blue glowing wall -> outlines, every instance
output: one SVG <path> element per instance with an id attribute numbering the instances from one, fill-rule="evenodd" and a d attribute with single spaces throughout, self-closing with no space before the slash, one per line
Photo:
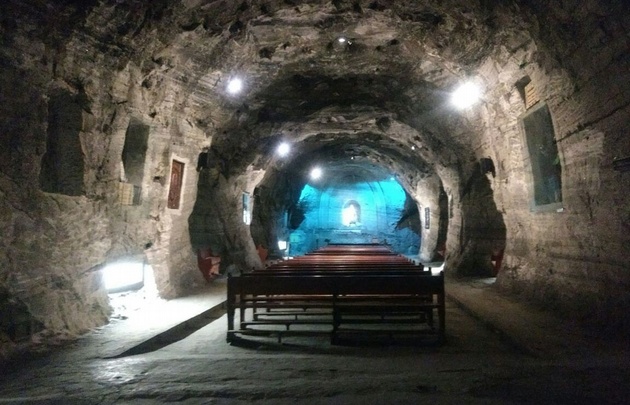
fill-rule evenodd
<path id="1" fill-rule="evenodd" d="M 385 180 L 376 182 L 362 182 L 351 184 L 344 184 L 322 190 L 307 184 L 303 189 L 296 209 L 291 213 L 293 229 L 289 229 L 290 255 L 301 255 L 328 243 L 359 243 L 384 242 L 390 244 L 396 252 L 408 254 L 417 254 L 420 246 L 420 236 L 408 228 L 397 229 L 398 223 L 405 214 L 405 202 L 408 197 L 401 185 L 396 180 Z M 347 215 L 344 219 L 344 209 Z"/>

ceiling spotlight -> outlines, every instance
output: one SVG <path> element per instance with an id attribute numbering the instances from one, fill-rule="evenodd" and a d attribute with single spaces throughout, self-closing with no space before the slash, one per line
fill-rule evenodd
<path id="1" fill-rule="evenodd" d="M 280 157 L 284 157 L 287 156 L 290 151 L 290 146 L 288 143 L 284 142 L 277 147 L 277 153 Z"/>
<path id="2" fill-rule="evenodd" d="M 312 169 L 310 173 L 310 176 L 312 180 L 316 180 L 320 179 L 323 173 L 322 169 L 318 167 L 316 167 Z"/>
<path id="3" fill-rule="evenodd" d="M 464 109 L 471 106 L 479 100 L 481 96 L 481 88 L 473 82 L 467 82 L 459 87 L 453 92 L 451 97 L 451 101 L 454 106 L 459 109 Z"/>
<path id="4" fill-rule="evenodd" d="M 241 79 L 237 78 L 232 78 L 229 82 L 227 86 L 227 91 L 231 94 L 235 94 L 239 93 L 242 89 L 243 87 L 243 83 Z"/>
<path id="5" fill-rule="evenodd" d="M 352 45 L 352 41 L 345 37 L 342 36 L 337 38 L 337 41 L 340 46 L 345 47 Z"/>

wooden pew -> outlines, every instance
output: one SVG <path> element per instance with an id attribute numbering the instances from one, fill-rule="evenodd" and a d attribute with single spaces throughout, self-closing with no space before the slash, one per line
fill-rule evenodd
<path id="1" fill-rule="evenodd" d="M 283 335 L 300 335 L 329 334 L 333 344 L 343 332 L 402 334 L 430 334 L 438 342 L 443 342 L 445 327 L 444 287 L 443 273 L 435 277 L 422 271 L 392 271 L 306 272 L 273 274 L 262 271 L 228 278 L 228 295 L 227 299 L 228 325 L 227 341 L 231 342 L 239 335 L 277 335 L 280 340 Z M 300 310 L 293 320 L 274 317 L 264 320 L 248 320 L 246 310 L 255 308 L 291 310 Z M 290 330 L 291 325 L 318 325 L 330 325 L 330 330 Z M 380 328 L 362 329 L 348 329 L 349 325 L 378 324 Z M 314 313 L 321 318 L 299 319 L 310 310 L 320 311 Z M 270 330 L 256 329 L 260 326 L 284 326 L 286 330 L 278 329 Z M 239 328 L 235 329 L 235 309 L 241 311 Z M 417 325 L 428 323 L 429 329 L 419 330 Z M 433 312 L 437 312 L 438 326 L 433 324 Z M 388 324 L 396 325 L 396 329 L 384 328 Z"/>
<path id="2" fill-rule="evenodd" d="M 395 255 L 388 246 L 376 244 L 331 244 L 318 249 L 310 254 L 335 254 L 340 253 L 345 255 L 366 253 L 371 254 L 386 254 Z"/>
<path id="3" fill-rule="evenodd" d="M 341 245 L 327 246 L 318 250 L 321 255 L 309 255 L 273 264 L 264 270 L 255 271 L 256 274 L 268 276 L 306 275 L 317 276 L 333 273 L 337 275 L 355 276 L 374 275 L 378 273 L 389 275 L 427 275 L 431 273 L 423 271 L 423 266 L 416 264 L 407 258 L 393 253 L 387 246 L 368 244 L 370 245 Z M 332 304 L 329 298 L 320 296 L 300 296 L 294 295 L 282 297 L 276 296 L 271 297 L 267 295 L 257 296 L 252 295 L 244 300 L 251 306 L 252 316 L 252 321 L 245 321 L 241 326 L 270 323 L 283 317 L 290 316 L 292 320 L 286 322 L 286 328 L 296 323 L 304 324 L 327 323 L 313 320 L 317 316 L 332 314 Z M 398 297 L 372 296 L 368 298 L 378 303 L 377 307 L 367 309 L 365 297 L 354 297 L 353 300 L 362 302 L 364 315 L 369 315 L 379 311 L 384 311 L 384 301 L 392 302 Z M 423 317 L 429 324 L 433 326 L 433 312 L 425 309 Z M 428 302 L 432 297 L 414 297 L 414 301 Z M 383 319 L 377 322 L 385 323 Z M 355 310 L 359 311 L 355 304 Z M 269 299 L 273 300 L 270 305 Z"/>
<path id="4" fill-rule="evenodd" d="M 422 267 L 417 266 L 391 267 L 344 267 L 318 268 L 272 268 L 246 273 L 242 276 L 266 276 L 270 277 L 281 276 L 321 276 L 325 275 L 346 276 L 372 276 L 376 275 L 397 276 L 413 276 L 418 275 L 431 276 L 431 271 L 423 271 Z M 250 305 L 253 321 L 259 321 L 263 316 L 266 320 L 270 317 L 293 316 L 298 320 L 298 315 L 302 318 L 311 315 L 321 315 L 322 312 L 309 311 L 312 307 L 313 298 L 309 296 L 299 296 L 293 295 L 285 297 L 271 296 L 267 295 L 260 296 L 252 295 L 244 300 Z M 332 303 L 322 304 L 322 297 L 317 297 L 317 308 L 332 309 Z M 281 306 L 277 304 L 272 312 L 266 305 L 271 298 L 275 303 L 282 302 Z M 432 311 L 425 311 L 427 320 L 432 322 L 433 316 Z M 369 298 L 381 301 L 385 298 L 391 300 L 397 297 L 376 297 Z M 432 297 L 422 297 L 424 301 L 430 300 Z M 300 313 L 294 311 L 301 308 Z M 277 311 L 282 308 L 285 311 Z M 417 302 L 420 298 L 415 297 Z"/>

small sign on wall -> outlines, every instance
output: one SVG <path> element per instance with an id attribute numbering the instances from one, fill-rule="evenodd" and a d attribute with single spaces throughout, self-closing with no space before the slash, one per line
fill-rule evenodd
<path id="1" fill-rule="evenodd" d="M 119 182 L 119 203 L 122 205 L 133 205 L 133 201 L 134 191 L 133 184 L 123 182 Z"/>
<path id="2" fill-rule="evenodd" d="M 425 207 L 425 229 L 430 229 L 430 209 L 429 207 Z"/>
<path id="3" fill-rule="evenodd" d="M 130 183 L 124 182 L 119 182 L 119 203 L 122 205 L 132 206 L 133 205 L 140 205 L 141 192 L 141 188 Z"/>

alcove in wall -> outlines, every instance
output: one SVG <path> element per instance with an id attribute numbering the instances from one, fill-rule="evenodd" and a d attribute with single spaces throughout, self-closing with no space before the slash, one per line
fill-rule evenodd
<path id="1" fill-rule="evenodd" d="M 531 188 L 532 197 L 531 208 L 535 211 L 549 209 L 553 210 L 562 208 L 562 185 L 561 176 L 562 172 L 560 158 L 557 148 L 551 114 L 546 104 L 541 102 L 527 112 L 521 119 L 522 126 L 529 155 L 529 160 L 532 176 Z"/>
<path id="2" fill-rule="evenodd" d="M 81 143 L 80 134 L 83 125 L 82 108 L 76 95 L 67 90 L 58 90 L 49 98 L 48 109 L 48 119 L 46 147 L 46 151 L 42 158 L 40 177 L 40 186 L 42 191 L 73 196 L 85 195 L 84 178 L 84 155 Z"/>
<path id="3" fill-rule="evenodd" d="M 150 127 L 135 119 L 132 119 L 129 124 L 125 136 L 125 140 L 122 155 L 122 167 L 121 180 L 127 187 L 122 188 L 132 195 L 126 200 L 129 200 L 129 205 L 140 205 L 140 200 L 142 183 L 144 178 L 144 172 Z"/>

